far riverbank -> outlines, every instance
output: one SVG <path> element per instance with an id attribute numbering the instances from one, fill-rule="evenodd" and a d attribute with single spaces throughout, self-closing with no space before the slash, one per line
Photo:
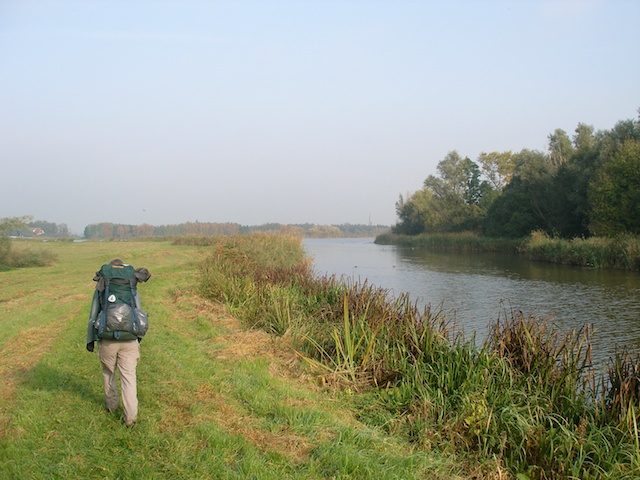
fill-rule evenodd
<path id="1" fill-rule="evenodd" d="M 395 245 L 446 251 L 487 252 L 501 252 L 525 255 L 528 260 L 585 267 L 625 270 L 640 272 L 640 237 L 631 235 L 620 236 L 615 238 L 593 237 L 587 239 L 577 238 L 569 240 L 550 237 L 544 233 L 536 231 L 525 239 L 512 239 L 485 237 L 471 232 L 430 234 L 422 234 L 413 236 L 384 233 L 374 238 L 377 245 Z"/>

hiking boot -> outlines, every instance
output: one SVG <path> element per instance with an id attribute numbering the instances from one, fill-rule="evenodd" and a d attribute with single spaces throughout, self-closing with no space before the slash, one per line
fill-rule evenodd
<path id="1" fill-rule="evenodd" d="M 117 407 L 106 407 L 106 412 L 108 413 L 112 413 L 116 411 Z"/>

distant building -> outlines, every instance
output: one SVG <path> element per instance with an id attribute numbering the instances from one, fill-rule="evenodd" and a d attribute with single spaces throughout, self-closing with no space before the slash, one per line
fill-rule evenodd
<path id="1" fill-rule="evenodd" d="M 40 236 L 45 234 L 45 231 L 42 229 L 38 227 L 32 229 L 32 233 L 37 236 Z"/>

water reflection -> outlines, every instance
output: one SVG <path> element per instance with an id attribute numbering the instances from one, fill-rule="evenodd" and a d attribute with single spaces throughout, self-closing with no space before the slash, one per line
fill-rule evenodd
<path id="1" fill-rule="evenodd" d="M 441 305 L 444 311 L 455 318 L 467 334 L 476 333 L 479 341 L 484 339 L 488 326 L 507 310 L 513 309 L 540 316 L 550 317 L 557 326 L 565 330 L 591 323 L 595 329 L 593 341 L 595 360 L 600 363 L 612 355 L 616 344 L 627 347 L 635 352 L 640 351 L 640 277 L 637 273 L 587 269 L 532 262 L 514 255 L 445 253 L 401 247 L 375 245 L 372 239 L 309 239 L 304 241 L 305 249 L 313 259 L 316 272 L 348 276 L 356 280 L 367 280 L 374 285 L 387 289 L 393 296 L 405 291 L 421 305 Z"/>

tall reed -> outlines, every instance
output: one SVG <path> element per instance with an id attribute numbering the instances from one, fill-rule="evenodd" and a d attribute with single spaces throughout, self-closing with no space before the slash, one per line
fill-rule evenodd
<path id="1" fill-rule="evenodd" d="M 414 247 L 424 247 L 436 250 L 450 251 L 485 252 L 517 252 L 522 240 L 516 239 L 488 237 L 480 235 L 474 232 L 459 232 L 457 233 L 434 233 L 414 235 L 402 235 L 390 233 L 384 233 L 377 236 L 375 240 L 375 244 L 387 245 L 391 244 Z"/>
<path id="2" fill-rule="evenodd" d="M 640 412 L 637 407 L 640 403 L 640 353 L 634 357 L 626 350 L 617 350 L 608 367 L 606 374 L 602 379 L 602 392 L 606 392 L 602 397 L 601 408 L 599 412 L 603 421 L 622 423 L 637 436 L 637 422 L 640 418 Z"/>
<path id="3" fill-rule="evenodd" d="M 521 251 L 532 260 L 579 266 L 618 269 L 623 270 L 640 271 L 640 237 L 629 235 L 624 235 L 613 238 L 594 237 L 586 239 L 578 238 L 570 240 L 551 237 L 544 232 L 536 231 L 524 242 Z"/>
<path id="4" fill-rule="evenodd" d="M 474 452 L 486 459 L 496 459 L 522 478 L 537 479 L 562 478 L 620 478 L 640 474 L 638 370 L 640 363 L 621 356 L 610 367 L 608 379 L 597 381 L 591 364 L 590 327 L 563 333 L 546 320 L 527 316 L 518 311 L 505 312 L 492 327 L 487 341 L 478 349 L 474 339 L 465 339 L 437 307 L 418 308 L 405 293 L 396 297 L 366 282 L 315 275 L 302 250 L 299 238 L 245 237 L 219 239 L 202 267 L 202 293 L 226 303 L 246 324 L 288 337 L 292 347 L 314 369 L 322 383 L 331 383 L 358 393 L 361 402 L 360 419 L 400 433 L 424 448 Z"/>

